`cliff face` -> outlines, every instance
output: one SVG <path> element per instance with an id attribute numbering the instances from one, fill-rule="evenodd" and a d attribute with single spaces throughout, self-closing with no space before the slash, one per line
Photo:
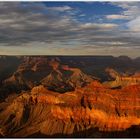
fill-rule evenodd
<path id="1" fill-rule="evenodd" d="M 48 59 L 44 57 L 25 57 L 22 62 L 18 67 L 16 71 L 12 74 L 12 76 L 3 81 L 3 84 L 8 86 L 12 85 L 19 90 L 24 88 L 25 89 L 30 89 L 37 85 L 42 84 L 50 89 L 55 91 L 62 92 L 62 93 L 67 91 L 74 90 L 74 88 L 78 87 L 82 87 L 86 85 L 94 80 L 95 79 L 88 75 L 83 73 L 80 69 L 76 68 L 71 68 L 67 66 L 68 69 L 65 68 L 64 65 L 62 65 L 60 61 L 57 57 L 55 58 L 48 58 Z"/>
<path id="2" fill-rule="evenodd" d="M 68 92 L 64 94 L 58 94 L 55 92 L 47 90 L 44 86 L 40 86 L 34 87 L 30 93 L 22 93 L 18 96 L 9 104 L 4 106 L 5 103 L 0 104 L 1 109 L 0 118 L 1 130 L 1 134 L 6 137 L 27 137 L 36 133 L 40 133 L 42 135 L 49 135 L 49 136 L 57 134 L 66 135 L 70 135 L 93 128 L 99 128 L 99 132 L 121 131 L 126 129 L 134 125 L 140 125 L 140 106 L 139 102 L 140 98 L 139 94 L 140 92 L 140 85 L 134 86 L 136 87 L 130 86 L 120 90 L 112 90 L 105 87 L 98 82 L 94 82 L 89 85 L 82 88 L 78 88 L 72 92 Z M 136 90 L 130 90 L 134 88 Z"/>
<path id="3" fill-rule="evenodd" d="M 6 85 L 10 86 L 11 85 L 15 86 L 15 88 L 22 89 L 24 86 L 27 89 L 29 89 L 33 87 L 39 83 L 40 79 L 44 77 L 44 75 L 49 74 L 47 73 L 51 70 L 47 67 L 46 68 L 47 64 L 48 66 L 46 58 L 40 57 L 24 57 L 21 62 L 17 69 L 18 70 L 15 70 L 11 76 L 3 81 L 3 84 Z"/>
<path id="4" fill-rule="evenodd" d="M 105 84 L 105 85 L 111 88 L 124 87 L 130 85 L 135 85 L 140 83 L 140 75 L 138 73 L 130 76 L 125 76 L 121 75 L 116 71 L 113 69 L 108 68 L 107 70 L 106 68 L 106 72 L 108 72 L 110 76 L 115 80 L 113 81 L 108 82 L 108 81 L 103 83 Z"/>

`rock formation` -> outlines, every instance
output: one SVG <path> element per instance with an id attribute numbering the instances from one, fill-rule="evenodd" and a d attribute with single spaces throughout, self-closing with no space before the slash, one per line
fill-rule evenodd
<path id="1" fill-rule="evenodd" d="M 94 80 L 95 79 L 88 75 L 83 73 L 80 69 L 76 68 L 71 68 L 67 66 L 69 68 L 67 69 L 63 66 L 60 61 L 57 57 L 55 58 L 45 59 L 47 58 L 41 57 L 25 57 L 22 62 L 17 69 L 16 72 L 13 73 L 11 77 L 8 78 L 2 82 L 6 85 L 11 85 L 15 86 L 18 90 L 25 89 L 30 89 L 37 85 L 41 84 L 45 85 L 49 89 L 56 91 L 62 92 L 62 93 L 67 91 L 74 90 L 74 88 L 78 87 L 82 87 L 86 85 Z"/>
<path id="2" fill-rule="evenodd" d="M 113 88 L 122 87 L 130 85 L 135 85 L 140 83 L 140 75 L 138 73 L 130 76 L 123 76 L 118 73 L 118 72 L 113 69 L 109 68 L 108 69 L 107 67 L 106 72 L 108 72 L 110 76 L 115 80 L 113 81 L 108 82 L 108 81 L 104 83 L 106 86 Z"/>
<path id="3" fill-rule="evenodd" d="M 103 132 L 118 131 L 122 131 L 134 125 L 140 125 L 140 95 L 139 97 L 140 89 L 140 85 L 127 87 L 127 88 L 116 90 L 109 89 L 105 87 L 98 82 L 94 82 L 89 85 L 82 88 L 78 88 L 74 91 L 63 94 L 58 94 L 55 92 L 47 90 L 44 86 L 40 86 L 34 87 L 30 93 L 22 93 L 14 99 L 11 103 L 1 110 L 0 116 L 1 132 L 4 137 L 27 137 L 40 132 L 40 136 L 46 135 L 47 136 L 52 136 L 57 134 L 66 135 L 71 135 L 78 132 L 93 128 L 99 128 L 99 131 Z M 1 103 L 0 106 L 3 106 L 4 103 Z M 136 90 L 130 90 L 134 88 Z"/>
<path id="4" fill-rule="evenodd" d="M 113 66 L 112 61 L 115 65 L 119 66 L 120 59 L 124 63 L 129 61 L 129 58 L 125 57 L 114 58 L 110 57 L 102 57 L 91 59 L 95 61 L 92 63 L 90 57 L 80 58 L 66 57 L 25 56 L 23 57 L 16 57 L 13 61 L 8 60 L 9 61 L 14 63 L 13 68 L 10 64 L 7 68 L 4 64 L 3 61 L 7 62 L 7 57 L 0 58 L 0 65 L 3 66 L 2 71 L 6 70 L 10 67 L 12 67 L 7 74 L 3 76 L 0 85 L 0 137 L 74 137 L 88 137 L 92 138 L 103 137 L 140 137 L 139 131 L 140 129 L 140 80 L 139 67 L 135 65 L 135 69 L 126 72 L 127 67 L 116 69 L 114 67 L 106 69 L 109 74 L 108 76 L 105 72 L 104 62 L 108 61 L 108 65 Z M 102 79 L 102 75 L 106 82 L 103 82 L 97 79 Z M 137 59 L 137 65 L 138 65 L 139 59 Z M 99 78 L 95 77 L 99 74 Z M 16 59 L 19 62 L 14 62 Z M 99 65 L 94 65 L 98 62 Z M 92 71 L 93 66 L 95 71 Z M 83 62 L 78 60 L 85 60 Z M 89 64 L 95 64 L 92 66 Z M 134 65 L 133 60 L 131 61 Z"/>

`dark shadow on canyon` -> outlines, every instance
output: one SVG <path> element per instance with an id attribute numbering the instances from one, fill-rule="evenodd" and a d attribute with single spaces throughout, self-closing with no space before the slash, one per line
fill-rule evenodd
<path id="1" fill-rule="evenodd" d="M 132 126 L 129 128 L 125 130 L 121 131 L 111 131 L 109 132 L 101 131 L 100 132 L 98 128 L 91 128 L 84 131 L 76 132 L 72 134 L 60 134 L 60 133 L 52 135 L 46 135 L 39 132 L 37 133 L 35 133 L 25 138 L 140 138 L 140 126 L 132 125 L 134 126 Z M 11 137 L 6 137 L 9 138 L 13 138 Z"/>

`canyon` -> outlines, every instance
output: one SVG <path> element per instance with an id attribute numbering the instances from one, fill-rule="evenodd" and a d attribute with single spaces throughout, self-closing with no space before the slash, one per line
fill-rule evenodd
<path id="1" fill-rule="evenodd" d="M 124 137 L 128 138 L 133 137 L 140 137 L 139 133 L 140 121 L 140 63 L 139 59 L 130 59 L 129 62 L 127 57 L 97 56 L 72 56 L 6 56 L 0 56 L 0 63 L 1 67 L 0 74 L 1 78 L 0 87 L 0 136 L 8 138 L 29 137 L 33 138 L 40 137 L 62 138 L 67 137 L 78 138 L 99 138 Z"/>

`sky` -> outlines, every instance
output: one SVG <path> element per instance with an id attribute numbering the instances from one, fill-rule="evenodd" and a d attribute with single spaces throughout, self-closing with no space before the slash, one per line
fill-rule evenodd
<path id="1" fill-rule="evenodd" d="M 0 55 L 111 55 L 115 56 L 126 55 L 132 57 L 140 57 L 140 2 L 74 2 L 43 2 L 0 2 Z"/>

